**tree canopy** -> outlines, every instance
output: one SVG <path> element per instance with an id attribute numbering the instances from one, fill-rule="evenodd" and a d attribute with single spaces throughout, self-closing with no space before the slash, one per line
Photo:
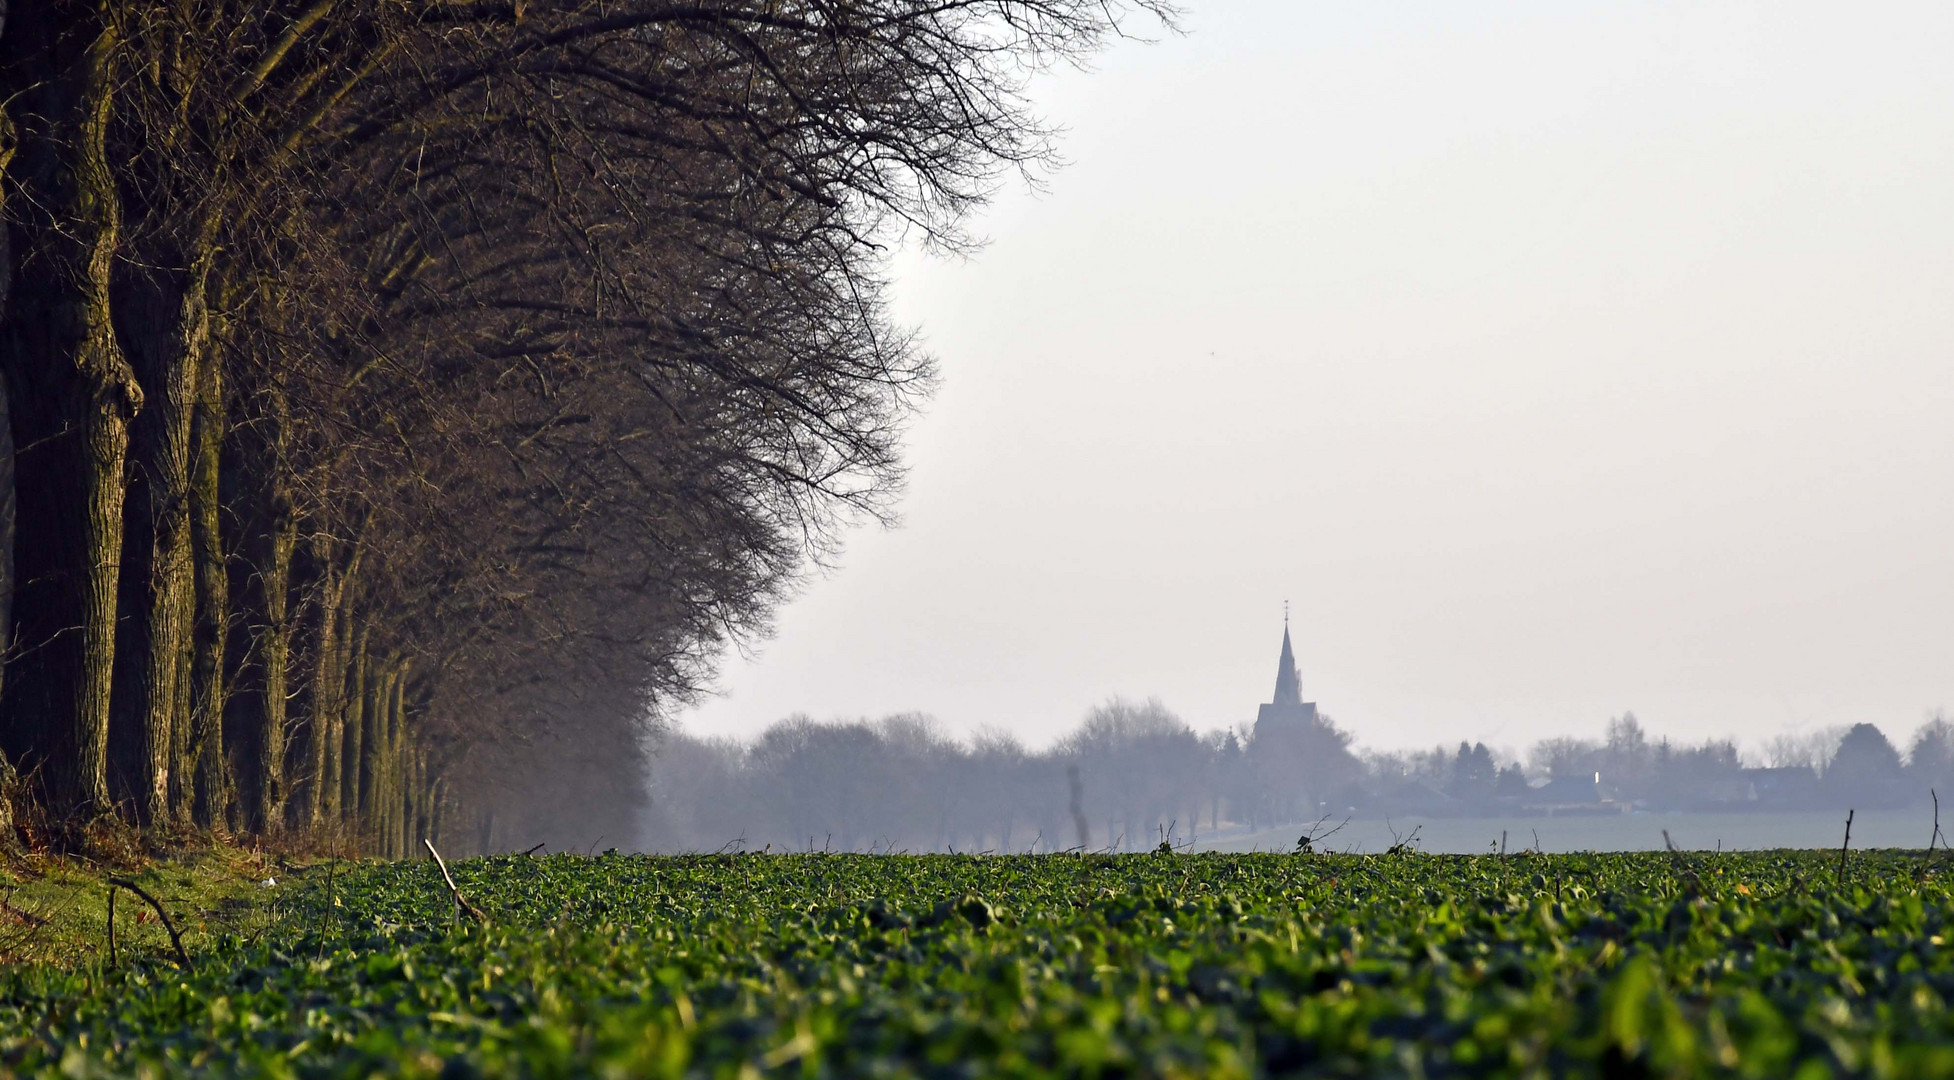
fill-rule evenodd
<path id="1" fill-rule="evenodd" d="M 1051 163 L 1052 133 L 1029 106 L 1029 79 L 1174 15 L 1160 0 L 738 0 L 529 3 L 350 0 L 33 0 L 9 5 L 0 35 L 5 243 L 0 372 L 6 387 L 3 610 L 12 613 L 0 682 L 0 751 L 18 824 L 58 837 L 107 814 L 148 827 L 346 829 L 383 853 L 431 832 L 466 847 L 503 814 L 540 836 L 574 817 L 577 836 L 642 811 L 646 731 L 705 686 L 724 642 L 765 630 L 770 613 L 849 523 L 885 514 L 901 483 L 900 436 L 935 375 L 930 357 L 884 307 L 886 253 L 903 239 L 965 249 L 969 214 L 1003 181 Z"/>

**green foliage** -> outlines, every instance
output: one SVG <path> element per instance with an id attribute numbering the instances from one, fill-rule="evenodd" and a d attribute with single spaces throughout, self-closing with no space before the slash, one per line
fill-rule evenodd
<path id="1" fill-rule="evenodd" d="M 500 1075 L 1200 1075 L 1954 1076 L 1954 961 L 1945 947 L 1948 889 L 1936 876 L 1917 883 L 1918 855 L 1860 854 L 1843 889 L 1834 885 L 1836 854 L 1774 853 L 1714 856 L 1201 856 L 879 857 L 853 855 L 491 858 L 458 865 L 458 885 L 493 921 L 456 923 L 445 887 L 431 863 L 368 865 L 309 882 L 270 936 L 225 938 L 196 957 L 188 973 L 153 955 L 123 966 L 19 969 L 0 978 L 0 1066 L 23 1074 Z"/>

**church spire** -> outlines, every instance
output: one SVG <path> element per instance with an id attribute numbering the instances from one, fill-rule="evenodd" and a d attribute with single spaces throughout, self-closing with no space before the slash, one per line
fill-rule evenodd
<path id="1" fill-rule="evenodd" d="M 1276 706 L 1302 706 L 1300 679 L 1297 670 L 1287 622 L 1287 614 L 1285 610 L 1285 623 L 1276 684 L 1272 704 Z"/>

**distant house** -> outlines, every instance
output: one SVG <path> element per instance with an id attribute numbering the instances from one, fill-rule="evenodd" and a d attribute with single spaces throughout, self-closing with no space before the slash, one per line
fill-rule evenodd
<path id="1" fill-rule="evenodd" d="M 1819 804 L 1820 788 L 1817 773 L 1808 766 L 1771 768 L 1745 768 L 1740 775 L 1747 788 L 1746 797 L 1760 808 L 1807 808 Z"/>
<path id="2" fill-rule="evenodd" d="M 1688 809 L 1713 810 L 1749 808 L 1757 799 L 1754 782 L 1742 775 L 1710 779 L 1700 784 L 1689 799 L 1683 800 L 1683 806 Z"/>
<path id="3" fill-rule="evenodd" d="M 1552 779 L 1541 785 L 1531 789 L 1526 801 L 1531 806 L 1545 806 L 1563 804 L 1595 804 L 1602 801 L 1598 773 L 1592 776 L 1564 777 Z"/>
<path id="4" fill-rule="evenodd" d="M 1526 812 L 1549 815 L 1590 815 L 1600 813 L 1619 813 L 1624 808 L 1603 798 L 1599 773 L 1586 775 L 1556 778 L 1531 789 L 1524 799 L 1523 806 Z"/>

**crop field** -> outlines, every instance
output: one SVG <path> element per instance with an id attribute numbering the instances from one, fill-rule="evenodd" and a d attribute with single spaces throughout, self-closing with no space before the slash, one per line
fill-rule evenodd
<path id="1" fill-rule="evenodd" d="M 487 921 L 459 914 L 433 863 L 339 865 L 311 871 L 261 928 L 186 931 L 187 970 L 155 935 L 126 942 L 119 957 L 0 971 L 0 1070 L 25 1075 L 529 1076 L 1402 1075 L 1954 1076 L 1954 966 L 1945 879 L 1917 853 L 1854 853 L 1841 869 L 1838 853 L 1511 856 L 1177 855 L 999 857 L 802 855 L 496 857 L 456 865 L 459 890 Z"/>

